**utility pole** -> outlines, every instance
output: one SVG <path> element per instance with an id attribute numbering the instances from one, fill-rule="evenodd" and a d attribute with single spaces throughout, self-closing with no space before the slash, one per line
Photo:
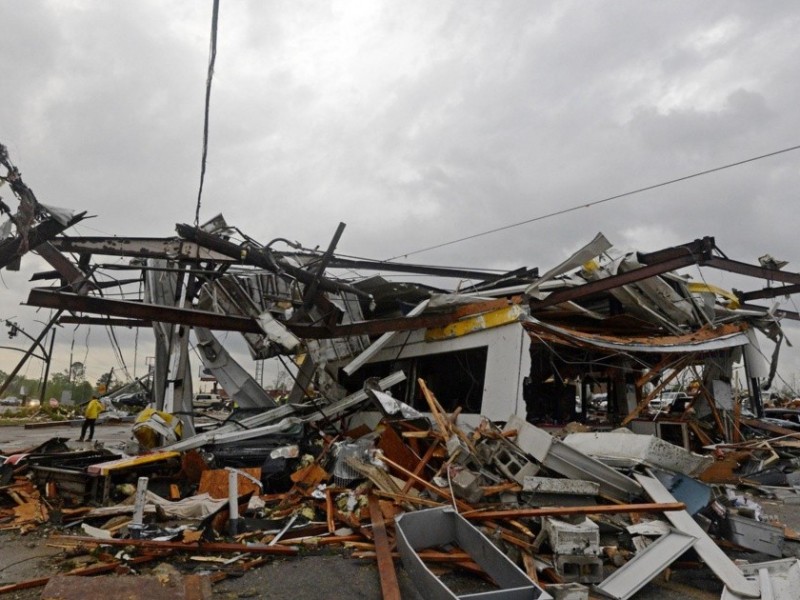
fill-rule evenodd
<path id="1" fill-rule="evenodd" d="M 32 344 L 18 364 L 7 377 L 0 388 L 0 396 L 4 393 L 14 378 L 22 368 L 27 360 L 34 352 L 37 347 L 41 349 L 43 356 L 46 354 L 41 343 L 50 329 L 57 322 L 64 310 L 59 309 L 45 326 L 37 338 L 34 338 L 22 330 L 15 324 L 7 322 L 14 332 L 22 333 L 27 337 L 32 340 Z"/>
<path id="2" fill-rule="evenodd" d="M 48 352 L 46 356 L 45 368 L 43 381 L 41 386 L 40 399 L 40 406 L 44 405 L 43 404 L 46 391 L 46 386 L 48 381 L 50 369 L 56 331 L 54 327 L 51 332 L 51 338 Z"/>
<path id="3" fill-rule="evenodd" d="M 70 353 L 69 364 L 67 373 L 68 375 L 68 384 L 72 384 L 73 359 L 74 343 L 75 343 L 74 338 L 74 332 L 73 336 L 70 349 Z"/>

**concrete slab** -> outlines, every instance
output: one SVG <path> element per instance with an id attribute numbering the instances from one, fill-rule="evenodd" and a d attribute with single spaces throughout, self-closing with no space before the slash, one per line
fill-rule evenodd
<path id="1" fill-rule="evenodd" d="M 615 461 L 622 461 L 622 465 L 627 466 L 631 462 L 678 472 L 687 475 L 693 476 L 702 472 L 713 462 L 713 458 L 690 452 L 679 446 L 670 443 L 651 435 L 636 434 L 626 430 L 622 432 L 618 431 L 606 432 L 574 433 L 565 437 L 563 442 L 567 445 L 612 466 L 618 466 Z"/>

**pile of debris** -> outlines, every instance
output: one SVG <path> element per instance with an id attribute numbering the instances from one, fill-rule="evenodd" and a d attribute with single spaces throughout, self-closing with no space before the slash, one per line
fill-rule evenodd
<path id="1" fill-rule="evenodd" d="M 790 598 L 800 570 L 798 559 L 782 559 L 787 536 L 782 524 L 770 523 L 758 504 L 726 487 L 707 486 L 702 479 L 716 479 L 715 465 L 727 459 L 698 455 L 659 439 L 626 430 L 570 433 L 558 438 L 512 414 L 502 429 L 486 419 L 476 428 L 458 426 L 458 413 L 446 413 L 423 380 L 419 380 L 431 418 L 379 390 L 393 383 L 382 381 L 333 407 L 319 407 L 308 413 L 286 405 L 261 414 L 255 443 L 228 454 L 219 443 L 225 434 L 202 434 L 153 452 L 126 456 L 100 448 L 76 451 L 60 438 L 5 461 L 1 490 L 0 526 L 26 532 L 45 523 L 65 531 L 49 538 L 71 555 L 93 553 L 97 561 L 71 574 L 86 575 L 130 569 L 147 562 L 167 561 L 191 574 L 201 564 L 211 583 L 259 566 L 273 556 L 289 556 L 319 548 L 342 547 L 354 559 L 377 560 L 384 597 L 399 598 L 394 560 L 398 555 L 424 598 L 456 597 L 441 575 L 452 570 L 477 576 L 469 582 L 473 593 L 495 597 L 588 598 L 590 588 L 611 598 L 629 598 L 686 554 L 692 553 L 724 583 L 723 599 L 766 597 L 765 586 L 770 586 L 774 598 Z M 327 431 L 348 414 L 363 415 L 368 407 L 383 414 L 375 428 L 363 424 L 331 436 Z M 779 560 L 739 566 L 724 553 L 722 547 L 747 549 Z M 43 578 L 0 588 L 0 593 L 48 583 Z"/>
<path id="2" fill-rule="evenodd" d="M 698 557 L 724 584 L 723 598 L 790 598 L 798 580 L 798 561 L 781 559 L 794 536 L 734 486 L 745 486 L 795 501 L 799 418 L 787 407 L 768 408 L 762 396 L 776 378 L 782 319 L 800 319 L 798 313 L 751 303 L 800 292 L 800 273 L 785 271 L 786 262 L 764 254 L 756 266 L 727 258 L 711 236 L 652 252 L 620 252 L 601 234 L 541 276 L 537 268 L 521 267 L 504 272 L 359 259 L 335 253 L 345 227 L 341 222 L 324 252 L 278 236 L 264 245 L 218 216 L 199 226 L 177 224 L 175 238 L 71 237 L 64 233 L 86 215 L 39 203 L 0 144 L 0 183 L 7 184 L 20 205 L 15 212 L 0 200 L 0 268 L 19 269 L 23 255 L 34 251 L 54 269 L 31 277 L 52 284 L 31 290 L 26 304 L 54 310 L 48 323 L 0 387 L 1 396 L 54 325 L 149 328 L 155 335 L 155 361 L 147 384 L 135 380 L 125 392 L 153 403 L 137 416 L 132 430 L 142 448 L 73 450 L 63 439 L 4 460 L 0 526 L 28 530 L 46 521 L 68 529 L 80 525 L 87 535 L 57 538 L 63 545 L 125 547 L 121 553 L 101 552 L 101 570 L 169 556 L 214 554 L 223 567 L 250 568 L 273 554 L 296 554 L 304 546 L 342 545 L 356 557 L 377 559 L 386 597 L 396 596 L 392 562 L 396 550 L 426 598 L 453 598 L 439 574 L 446 568 L 476 573 L 496 597 L 587 596 L 587 585 L 610 597 L 627 598 L 684 555 Z M 190 347 L 192 337 L 205 374 L 223 388 L 231 414 L 220 423 L 197 418 Z M 767 281 L 763 289 L 727 290 L 676 272 L 687 267 L 718 269 Z M 263 387 L 264 360 L 280 360 L 295 381 L 280 401 Z M 253 377 L 211 331 L 239 332 L 258 368 Z M 734 564 L 712 537 L 778 560 L 744 565 Z M 384 278 L 385 273 L 436 278 L 436 286 Z M 759 336 L 775 344 L 770 358 L 760 349 Z M 102 294 L 109 286 L 122 291 L 124 300 Z M 105 400 L 123 403 L 122 389 Z M 211 578 L 227 576 L 222 567 Z"/>

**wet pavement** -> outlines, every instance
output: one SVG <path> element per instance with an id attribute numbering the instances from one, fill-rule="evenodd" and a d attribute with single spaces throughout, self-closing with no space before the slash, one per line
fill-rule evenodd
<path id="1" fill-rule="evenodd" d="M 7 455 L 30 449 L 50 439 L 58 437 L 69 439 L 68 445 L 77 449 L 88 448 L 95 442 L 109 448 L 125 445 L 133 439 L 131 423 L 97 423 L 95 430 L 94 442 L 78 442 L 77 439 L 80 435 L 80 421 L 70 424 L 26 429 L 22 426 L 10 426 L 0 427 L 0 453 Z"/>

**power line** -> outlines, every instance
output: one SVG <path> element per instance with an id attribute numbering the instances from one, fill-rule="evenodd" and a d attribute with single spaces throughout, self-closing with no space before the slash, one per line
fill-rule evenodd
<path id="1" fill-rule="evenodd" d="M 211 32 L 210 50 L 205 97 L 203 141 L 200 182 L 197 200 L 195 218 L 195 226 L 199 226 L 199 216 L 206 166 L 208 144 L 210 101 L 211 87 L 216 57 L 217 32 L 219 5 L 219 0 L 213 0 Z"/>
<path id="2" fill-rule="evenodd" d="M 785 153 L 800 149 L 800 144 L 791 147 L 709 169 L 623 193 L 557 211 L 471 235 L 454 240 L 437 244 L 386 259 L 386 261 L 391 261 L 466 241 L 550 218 L 626 197 L 691 179 Z"/>

